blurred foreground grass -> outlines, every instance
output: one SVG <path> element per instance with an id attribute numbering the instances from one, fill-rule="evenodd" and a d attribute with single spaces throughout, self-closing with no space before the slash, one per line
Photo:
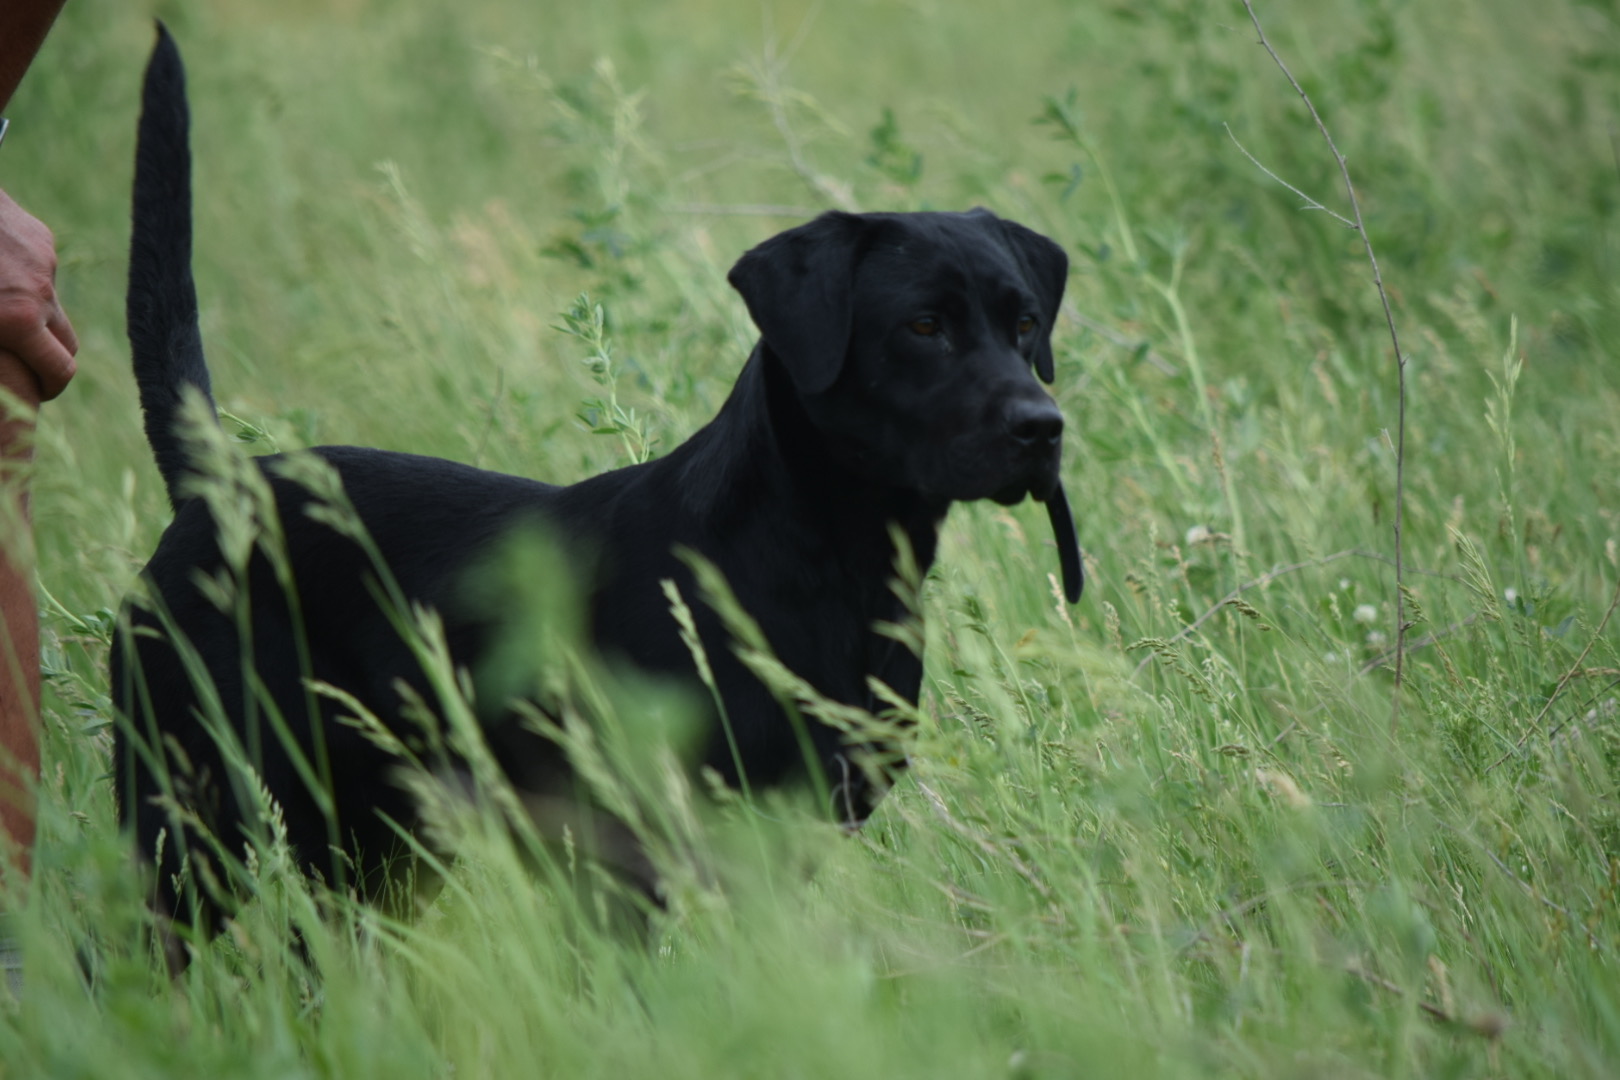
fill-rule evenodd
<path id="1" fill-rule="evenodd" d="M 1620 307 L 1620 15 L 1614 4 L 1348 0 L 1260 7 L 1269 35 L 1321 107 L 1354 173 L 1411 359 L 1406 518 L 1414 640 L 1398 729 L 1390 726 L 1394 364 L 1358 239 L 1263 175 L 1232 142 L 1326 205 L 1343 206 L 1334 163 L 1235 3 L 1026 4 L 1013 15 L 940 3 L 535 5 L 442 0 L 140 5 L 74 0 L 15 104 L 0 184 L 58 231 L 64 295 L 85 345 L 74 390 L 46 413 L 36 506 L 52 648 L 40 871 L 21 908 L 28 992 L 0 1021 L 0 1071 L 15 1076 L 1069 1076 L 1612 1076 L 1620 1066 L 1619 626 L 1596 634 L 1620 573 Z M 472 823 L 451 889 L 411 927 L 342 908 L 261 866 L 264 897 L 175 983 L 137 946 L 144 907 L 113 818 L 103 664 L 109 616 L 167 520 L 126 368 L 121 303 L 135 101 L 153 13 L 170 22 L 191 66 L 202 311 L 218 395 L 254 449 L 345 442 L 412 450 L 565 482 L 622 462 L 625 443 L 588 434 L 574 414 L 599 394 L 580 342 L 550 329 L 581 290 L 604 303 L 619 369 L 615 395 L 667 449 L 708 419 L 723 398 L 754 336 L 723 272 L 748 245 L 820 209 L 992 208 L 1054 236 L 1074 257 L 1056 392 L 1071 423 L 1066 473 L 1092 566 L 1086 600 L 1066 612 L 1051 597 L 1056 561 L 1038 510 L 959 507 L 926 590 L 929 677 L 915 771 L 859 837 L 841 838 L 790 797 L 754 808 L 692 804 L 715 883 L 693 878 L 647 943 L 600 930 L 567 891 L 533 884 L 504 838 Z"/>

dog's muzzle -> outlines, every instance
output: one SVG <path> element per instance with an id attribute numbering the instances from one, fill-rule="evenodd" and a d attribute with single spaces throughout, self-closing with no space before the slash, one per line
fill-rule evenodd
<path id="1" fill-rule="evenodd" d="M 1065 597 L 1071 603 L 1078 601 L 1084 586 L 1084 570 L 1076 529 L 1060 477 L 1061 443 L 1064 421 L 1054 402 L 1042 395 L 1040 399 L 1018 402 L 1009 409 L 1007 428 L 1016 459 L 1024 463 L 1023 475 L 993 496 L 997 502 L 1009 505 L 1021 500 L 1026 493 L 1046 505 L 1059 554 Z"/>
<path id="2" fill-rule="evenodd" d="M 1064 420 L 1054 402 L 1042 395 L 1036 400 L 1019 401 L 1009 407 L 1005 420 L 1006 441 L 1009 470 L 1007 481 L 992 494 L 993 501 L 1010 506 L 1028 495 L 1041 502 L 1048 500 L 1058 485 Z"/>

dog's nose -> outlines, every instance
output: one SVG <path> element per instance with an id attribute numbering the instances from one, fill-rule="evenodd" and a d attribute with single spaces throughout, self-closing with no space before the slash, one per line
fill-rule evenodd
<path id="1" fill-rule="evenodd" d="M 1050 399 L 1037 402 L 1024 402 L 1013 406 L 1008 417 L 1008 430 L 1013 439 L 1029 449 L 1044 449 L 1058 442 L 1061 436 L 1064 424 L 1062 414 Z"/>

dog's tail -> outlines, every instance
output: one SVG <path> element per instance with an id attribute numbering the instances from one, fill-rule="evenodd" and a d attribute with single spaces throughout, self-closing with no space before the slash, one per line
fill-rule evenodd
<path id="1" fill-rule="evenodd" d="M 133 223 L 126 307 L 127 328 L 147 435 L 172 504 L 177 508 L 187 499 L 181 485 L 188 468 L 185 448 L 178 430 L 184 386 L 191 385 L 213 406 L 200 332 L 197 299 L 191 266 L 192 250 L 191 162 L 188 141 L 189 119 L 184 70 L 177 47 L 165 27 L 157 23 L 158 39 L 146 69 L 137 143 L 133 199 Z"/>

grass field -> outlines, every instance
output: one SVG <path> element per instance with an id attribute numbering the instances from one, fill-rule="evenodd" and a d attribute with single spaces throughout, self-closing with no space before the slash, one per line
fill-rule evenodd
<path id="1" fill-rule="evenodd" d="M 1360 238 L 1265 175 L 1233 141 L 1305 194 L 1348 214 L 1336 163 L 1235 0 L 992 6 L 920 1 L 536 5 L 509 0 L 241 0 L 228 4 L 73 0 L 14 104 L 0 184 L 57 231 L 82 373 L 42 422 L 36 502 L 47 641 L 46 758 L 36 879 L 13 900 L 26 957 L 26 993 L 0 1013 L 0 1076 L 1610 1077 L 1620 1070 L 1620 623 L 1605 623 L 1620 569 L 1620 8 L 1611 0 L 1265 3 L 1258 14 L 1348 157 L 1409 360 L 1404 549 L 1412 626 L 1397 717 L 1393 683 L 1396 384 L 1393 352 Z M 464 857 L 433 908 L 406 926 L 312 893 L 270 860 L 254 868 L 262 897 L 175 981 L 142 944 L 143 889 L 114 820 L 105 658 L 111 615 L 167 521 L 165 498 L 142 439 L 121 324 L 135 97 L 155 14 L 170 23 L 191 67 L 202 318 L 218 395 L 250 452 L 340 441 L 411 450 L 564 482 L 679 443 L 721 403 L 755 335 L 723 274 L 743 249 L 821 209 L 993 209 L 1056 238 L 1073 257 L 1055 392 L 1069 420 L 1065 472 L 1091 574 L 1081 605 L 1054 601 L 1056 557 L 1039 507 L 958 506 L 925 589 L 928 672 L 914 770 L 860 835 L 846 839 L 793 794 L 719 803 L 659 774 L 657 814 L 687 841 L 667 862 L 676 900 L 647 938 L 601 928 L 586 888 L 536 882 L 503 832 L 462 820 Z M 579 292 L 604 306 L 628 438 L 593 435 L 575 415 L 603 396 L 583 342 L 553 329 Z"/>

